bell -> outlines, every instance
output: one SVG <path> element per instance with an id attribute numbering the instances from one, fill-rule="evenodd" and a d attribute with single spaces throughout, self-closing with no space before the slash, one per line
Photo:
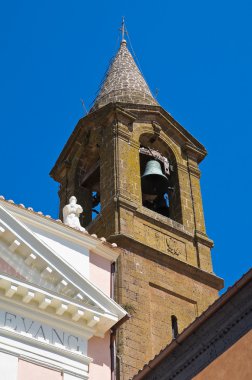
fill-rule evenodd
<path id="1" fill-rule="evenodd" d="M 155 160 L 151 160 L 147 162 L 146 166 L 145 171 L 141 178 L 142 180 L 142 192 L 145 194 L 156 195 L 160 195 L 166 193 L 168 189 L 168 178 L 163 174 L 160 163 Z"/>

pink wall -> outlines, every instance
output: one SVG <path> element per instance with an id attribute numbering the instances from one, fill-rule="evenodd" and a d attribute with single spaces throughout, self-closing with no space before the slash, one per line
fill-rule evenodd
<path id="1" fill-rule="evenodd" d="M 110 297 L 111 295 L 111 289 L 110 291 L 111 285 L 111 265 L 110 261 L 94 253 L 90 252 L 90 265 L 89 263 L 90 274 L 89 278 L 91 282 L 104 292 L 104 293 Z"/>
<path id="2" fill-rule="evenodd" d="M 107 332 L 104 338 L 99 338 L 95 337 L 91 338 L 88 342 L 88 356 L 94 359 L 90 366 L 90 380 L 95 380 L 99 379 L 106 380 L 110 380 L 111 378 L 110 334 L 110 332 Z M 111 297 L 111 265 L 110 261 L 94 253 L 90 252 L 90 281 L 100 289 L 108 296 Z"/>
<path id="3" fill-rule="evenodd" d="M 19 359 L 18 366 L 18 379 L 16 380 L 63 380 L 62 375 L 60 372 L 50 369 L 22 360 Z"/>
<path id="4" fill-rule="evenodd" d="M 110 345 L 110 334 L 111 333 L 107 332 L 104 338 L 99 338 L 95 337 L 91 338 L 88 342 L 88 356 L 93 358 L 93 361 L 90 365 L 89 373 L 90 377 L 90 380 L 96 380 L 100 379 L 105 380 L 111 380 L 111 368 Z"/>

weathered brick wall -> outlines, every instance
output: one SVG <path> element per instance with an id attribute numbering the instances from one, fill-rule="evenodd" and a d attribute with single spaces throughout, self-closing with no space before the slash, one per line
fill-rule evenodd
<path id="1" fill-rule="evenodd" d="M 208 239 L 205 233 L 205 227 L 200 188 L 200 173 L 196 159 L 192 154 L 186 155 L 181 147 L 182 143 L 168 136 L 166 131 L 161 130 L 159 136 L 151 146 L 153 149 L 157 149 L 163 154 L 171 157 L 175 172 L 171 176 L 175 178 L 174 203 L 175 213 L 180 223 L 156 213 L 142 206 L 139 148 L 141 143 L 147 144 L 154 132 L 153 122 L 144 122 L 128 120 L 126 115 L 118 115 L 108 124 L 103 127 L 102 145 L 100 149 L 101 177 L 100 187 L 101 193 L 101 216 L 89 226 L 89 231 L 106 237 L 117 235 L 126 235 L 166 254 L 172 255 L 178 259 L 212 273 L 211 253 L 212 241 Z"/>
<path id="2" fill-rule="evenodd" d="M 84 207 L 89 207 L 90 201 L 76 180 L 80 163 L 85 170 L 96 160 L 100 159 L 100 184 L 101 206 L 100 215 L 88 225 L 88 231 L 116 243 L 125 250 L 119 259 L 117 273 L 116 300 L 132 313 L 132 319 L 119 329 L 117 340 L 118 354 L 120 365 L 121 379 L 127 380 L 162 348 L 171 338 L 171 315 L 176 315 L 180 332 L 216 298 L 223 282 L 212 274 L 211 249 L 213 243 L 206 235 L 200 188 L 200 174 L 198 163 L 205 154 L 203 147 L 168 115 L 160 107 L 128 105 L 105 106 L 83 119 L 83 128 L 78 131 L 78 143 L 73 144 L 68 155 L 70 163 L 68 168 L 64 163 L 61 173 L 57 175 L 62 185 L 60 192 L 61 206 L 65 204 L 67 194 L 77 194 L 78 200 Z M 142 206 L 140 163 L 139 149 L 140 145 L 147 146 L 158 151 L 170 160 L 174 169 L 170 180 L 175 191 L 171 195 L 171 212 L 172 218 L 168 218 Z"/>
<path id="3" fill-rule="evenodd" d="M 251 270 L 239 280 L 209 311 L 206 315 L 201 317 L 200 323 L 195 322 L 192 331 L 183 337 L 180 337 L 180 342 L 167 350 L 167 356 L 163 357 L 156 366 L 152 361 L 150 367 L 153 369 L 140 378 L 146 380 L 155 380 L 164 378 L 168 380 L 179 380 L 192 379 L 199 380 L 212 379 L 220 380 L 225 379 L 240 380 L 251 379 L 252 367 L 251 357 L 252 351 L 251 347 L 252 341 L 252 291 Z"/>
<path id="4" fill-rule="evenodd" d="M 163 348 L 172 338 L 171 315 L 175 315 L 178 320 L 179 333 L 209 306 L 218 296 L 217 290 L 207 284 L 207 279 L 202 279 L 198 272 L 198 279 L 188 273 L 183 273 L 183 268 L 173 268 L 169 258 L 154 251 L 143 249 L 142 253 L 135 254 L 130 250 L 123 251 L 118 261 L 117 278 L 117 288 L 116 300 L 132 314 L 132 318 L 123 325 L 119 330 L 117 343 L 120 366 L 120 379 L 128 380 Z M 134 246 L 129 244 L 129 249 Z"/>
<path id="5" fill-rule="evenodd" d="M 200 173 L 196 159 L 190 151 L 190 156 L 182 148 L 183 142 L 175 139 L 175 136 L 169 137 L 166 130 L 161 130 L 159 136 L 151 147 L 158 150 L 164 155 L 169 156 L 176 171 L 173 175 L 175 187 L 175 214 L 180 222 L 165 217 L 142 206 L 139 151 L 140 143 L 147 144 L 154 131 L 153 123 L 146 121 L 133 121 L 119 113 L 111 124 L 104 129 L 103 140 L 101 148 L 101 214 L 89 227 L 90 232 L 105 237 L 126 249 L 119 258 L 117 274 L 116 300 L 132 313 L 132 317 L 118 332 L 117 342 L 120 379 L 127 380 L 133 375 L 171 340 L 171 315 L 176 315 L 180 332 L 189 324 L 218 297 L 218 291 L 221 287 L 221 283 L 213 280 L 214 276 L 204 277 L 199 269 L 196 269 L 197 275 L 187 268 L 199 268 L 212 274 L 211 250 L 212 242 L 205 234 L 205 227 L 200 188 Z M 174 261 L 178 263 L 174 266 Z"/>

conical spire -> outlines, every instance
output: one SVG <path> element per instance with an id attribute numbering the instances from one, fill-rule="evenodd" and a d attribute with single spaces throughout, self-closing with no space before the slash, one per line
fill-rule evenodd
<path id="1" fill-rule="evenodd" d="M 123 38 L 120 47 L 116 55 L 108 69 L 93 106 L 91 110 L 92 111 L 99 109 L 109 103 L 120 102 L 149 105 L 156 105 L 158 104 L 153 97 L 147 84 L 127 47 L 126 41 Z"/>

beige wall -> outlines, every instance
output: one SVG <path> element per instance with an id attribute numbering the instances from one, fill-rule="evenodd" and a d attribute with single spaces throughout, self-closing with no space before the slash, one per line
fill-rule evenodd
<path id="1" fill-rule="evenodd" d="M 197 380 L 207 380 L 205 379 L 221 380 L 225 379 L 230 380 L 246 380 L 251 379 L 252 369 L 252 331 L 250 331 L 226 351 L 216 359 L 202 371 L 192 379 Z"/>

